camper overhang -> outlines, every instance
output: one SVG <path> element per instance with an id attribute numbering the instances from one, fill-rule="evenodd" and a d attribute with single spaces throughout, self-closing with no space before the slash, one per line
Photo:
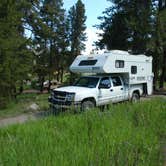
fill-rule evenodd
<path id="1" fill-rule="evenodd" d="M 152 57 L 148 57 L 144 55 L 132 55 L 125 51 L 120 51 L 116 50 L 107 53 L 94 55 L 79 55 L 74 61 L 70 67 L 70 70 L 75 73 L 130 73 L 131 71 L 131 65 L 140 66 L 138 67 L 143 69 L 141 70 L 146 70 L 146 65 L 150 65 L 151 67 L 152 61 Z"/>

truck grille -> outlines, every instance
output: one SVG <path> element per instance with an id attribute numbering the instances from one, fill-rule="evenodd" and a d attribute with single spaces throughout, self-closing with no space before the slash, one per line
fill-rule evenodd
<path id="1" fill-rule="evenodd" d="M 65 101 L 66 100 L 67 92 L 55 91 L 54 92 L 54 98 L 57 100 L 61 101 Z"/>
<path id="2" fill-rule="evenodd" d="M 68 98 L 68 96 L 72 94 L 73 96 L 74 93 L 65 92 L 59 91 L 53 91 L 53 93 L 50 99 L 49 98 L 49 102 L 50 102 L 57 105 L 65 105 L 69 106 L 72 105 L 73 101 L 72 99 L 71 102 Z"/>

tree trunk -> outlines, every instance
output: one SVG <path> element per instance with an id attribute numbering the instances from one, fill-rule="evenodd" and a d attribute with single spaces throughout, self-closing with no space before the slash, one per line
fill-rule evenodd
<path id="1" fill-rule="evenodd" d="M 160 55 L 157 50 L 158 45 L 159 47 L 158 42 L 156 42 L 156 51 L 154 52 L 153 59 L 153 70 L 154 74 L 153 85 L 153 89 L 156 90 L 157 90 L 158 86 L 157 87 L 158 84 L 157 83 L 159 79 L 159 73 L 160 65 L 159 67 L 160 61 Z"/>
<path id="2" fill-rule="evenodd" d="M 47 91 L 50 92 L 51 82 L 51 76 L 49 71 L 49 80 L 48 87 Z"/>
<path id="3" fill-rule="evenodd" d="M 21 80 L 19 91 L 19 93 L 20 95 L 23 91 L 23 80 Z"/>
<path id="4" fill-rule="evenodd" d="M 62 66 L 61 71 L 61 84 L 63 82 L 63 78 L 64 70 Z"/>
<path id="5" fill-rule="evenodd" d="M 57 73 L 57 80 L 59 83 L 60 79 L 60 68 L 58 66 Z"/>
<path id="6" fill-rule="evenodd" d="M 154 73 L 153 86 L 154 91 L 157 90 L 157 86 L 158 76 L 158 65 L 156 64 L 153 65 L 154 70 L 153 71 Z"/>
<path id="7" fill-rule="evenodd" d="M 72 84 L 74 80 L 74 75 L 71 71 L 70 74 L 70 76 L 69 83 Z"/>
<path id="8" fill-rule="evenodd" d="M 154 85 L 154 90 L 158 89 L 157 88 L 157 81 L 159 81 L 159 73 L 161 61 L 161 57 L 159 49 L 161 47 L 160 38 L 159 32 L 161 31 L 159 29 L 160 25 L 160 20 L 159 11 L 157 15 L 156 26 L 156 30 L 155 28 L 156 33 L 155 36 L 156 34 L 155 45 L 155 51 L 153 57 L 153 64 L 154 78 L 153 87 Z"/>
<path id="9" fill-rule="evenodd" d="M 11 92 L 12 96 L 16 101 L 17 97 L 17 90 L 15 85 L 13 84 L 11 87 Z"/>
<path id="10" fill-rule="evenodd" d="M 166 75 L 165 77 L 166 73 L 166 47 L 164 50 L 163 56 L 162 69 L 160 79 L 160 83 L 159 88 L 164 88 L 164 83 L 165 79 Z"/>
<path id="11" fill-rule="evenodd" d="M 42 94 L 43 90 L 44 78 L 44 76 L 41 76 L 40 85 L 40 91 Z"/>

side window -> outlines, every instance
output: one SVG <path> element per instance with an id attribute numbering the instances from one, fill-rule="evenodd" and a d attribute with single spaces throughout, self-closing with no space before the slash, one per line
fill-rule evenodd
<path id="1" fill-rule="evenodd" d="M 118 77 L 112 77 L 112 82 L 114 87 L 118 86 L 122 86 L 122 83 L 120 78 Z"/>
<path id="2" fill-rule="evenodd" d="M 99 86 L 101 88 L 110 88 L 111 87 L 111 83 L 109 77 L 105 77 L 101 79 Z"/>
<path id="3" fill-rule="evenodd" d="M 131 74 L 137 74 L 137 66 L 131 66 Z"/>
<path id="4" fill-rule="evenodd" d="M 82 60 L 79 64 L 79 66 L 92 66 L 96 64 L 97 62 L 97 60 Z"/>
<path id="5" fill-rule="evenodd" d="M 124 61 L 122 60 L 116 60 L 115 63 L 115 67 L 118 68 L 124 68 Z"/>

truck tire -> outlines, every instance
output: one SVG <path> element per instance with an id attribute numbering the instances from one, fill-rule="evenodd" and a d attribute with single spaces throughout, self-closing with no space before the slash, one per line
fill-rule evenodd
<path id="1" fill-rule="evenodd" d="M 81 105 L 81 111 L 87 111 L 94 108 L 95 107 L 95 103 L 94 102 L 89 100 L 86 100 L 82 102 Z"/>
<path id="2" fill-rule="evenodd" d="M 137 92 L 133 92 L 132 97 L 131 99 L 132 103 L 136 103 L 140 101 L 140 96 Z"/>

